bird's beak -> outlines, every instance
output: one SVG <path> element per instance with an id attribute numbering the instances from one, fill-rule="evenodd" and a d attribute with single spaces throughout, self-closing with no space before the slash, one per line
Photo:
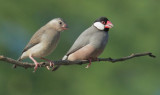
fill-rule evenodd
<path id="1" fill-rule="evenodd" d="M 112 28 L 113 26 L 113 24 L 109 21 L 108 20 L 105 26 L 105 28 Z"/>
<path id="2" fill-rule="evenodd" d="M 63 30 L 67 30 L 68 29 L 68 25 L 66 24 L 65 23 L 62 27 Z"/>

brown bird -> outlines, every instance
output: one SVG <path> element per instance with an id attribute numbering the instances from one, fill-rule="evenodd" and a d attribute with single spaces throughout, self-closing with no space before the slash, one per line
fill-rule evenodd
<path id="1" fill-rule="evenodd" d="M 45 58 L 44 57 L 50 54 L 56 47 L 58 43 L 60 36 L 60 32 L 67 29 L 67 24 L 63 21 L 64 20 L 60 18 L 56 18 L 52 20 L 38 30 L 32 37 L 29 42 L 24 49 L 21 56 L 19 57 L 18 61 L 19 61 L 28 57 L 35 63 L 35 65 L 34 70 L 35 72 L 38 67 L 38 63 L 39 64 L 34 58 L 34 57 L 36 58 L 40 58 L 50 62 L 50 64 L 53 63 L 53 62 Z"/>

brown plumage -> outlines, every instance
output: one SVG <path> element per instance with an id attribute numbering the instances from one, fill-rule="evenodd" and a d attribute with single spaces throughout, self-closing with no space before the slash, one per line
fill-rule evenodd
<path id="1" fill-rule="evenodd" d="M 41 28 L 34 34 L 29 42 L 24 49 L 21 56 L 20 56 L 18 60 L 19 60 L 19 61 L 28 57 L 35 63 L 35 71 L 37 68 L 39 63 L 33 58 L 33 57 L 45 59 L 46 58 L 42 58 L 50 54 L 56 47 L 56 46 L 58 43 L 60 36 L 60 32 L 68 28 L 67 27 L 67 26 L 64 21 L 60 18 L 56 18 L 52 20 L 46 24 L 46 25 Z"/>

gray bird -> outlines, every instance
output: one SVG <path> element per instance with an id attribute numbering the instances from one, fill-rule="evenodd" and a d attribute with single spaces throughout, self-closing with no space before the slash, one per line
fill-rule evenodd
<path id="1" fill-rule="evenodd" d="M 81 34 L 77 39 L 69 50 L 63 58 L 62 60 L 68 60 L 72 61 L 79 60 L 89 60 L 90 63 L 88 64 L 86 68 L 88 68 L 91 64 L 91 60 L 96 59 L 97 59 L 98 56 L 103 52 L 106 45 L 108 41 L 108 33 L 109 29 L 113 27 L 113 24 L 105 17 L 101 17 L 97 19 L 92 26 L 87 29 L 83 32 Z"/>
<path id="2" fill-rule="evenodd" d="M 50 63 L 52 63 L 51 61 L 47 59 L 45 58 L 44 57 L 50 54 L 56 47 L 60 37 L 60 32 L 67 29 L 67 24 L 63 21 L 64 20 L 60 18 L 56 18 L 50 21 L 45 25 L 42 27 L 36 32 L 35 33 L 32 37 L 29 42 L 26 46 L 22 52 L 22 55 L 19 57 L 18 61 L 22 61 L 21 60 L 26 58 L 29 57 L 35 64 L 34 70 L 35 72 L 38 67 L 38 63 L 39 64 L 34 58 L 35 56 L 35 58 L 39 58 L 43 59 L 47 61 L 50 61 Z"/>

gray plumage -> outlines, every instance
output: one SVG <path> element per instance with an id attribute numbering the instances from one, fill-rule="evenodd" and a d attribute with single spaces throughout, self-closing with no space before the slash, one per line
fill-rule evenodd
<path id="1" fill-rule="evenodd" d="M 74 52 L 85 46 L 89 44 L 93 46 L 97 51 L 103 51 L 108 41 L 108 32 L 101 30 L 97 29 L 93 24 L 92 26 L 85 30 L 77 39 L 69 50 L 63 58 L 63 60 L 66 60 L 69 55 Z"/>

